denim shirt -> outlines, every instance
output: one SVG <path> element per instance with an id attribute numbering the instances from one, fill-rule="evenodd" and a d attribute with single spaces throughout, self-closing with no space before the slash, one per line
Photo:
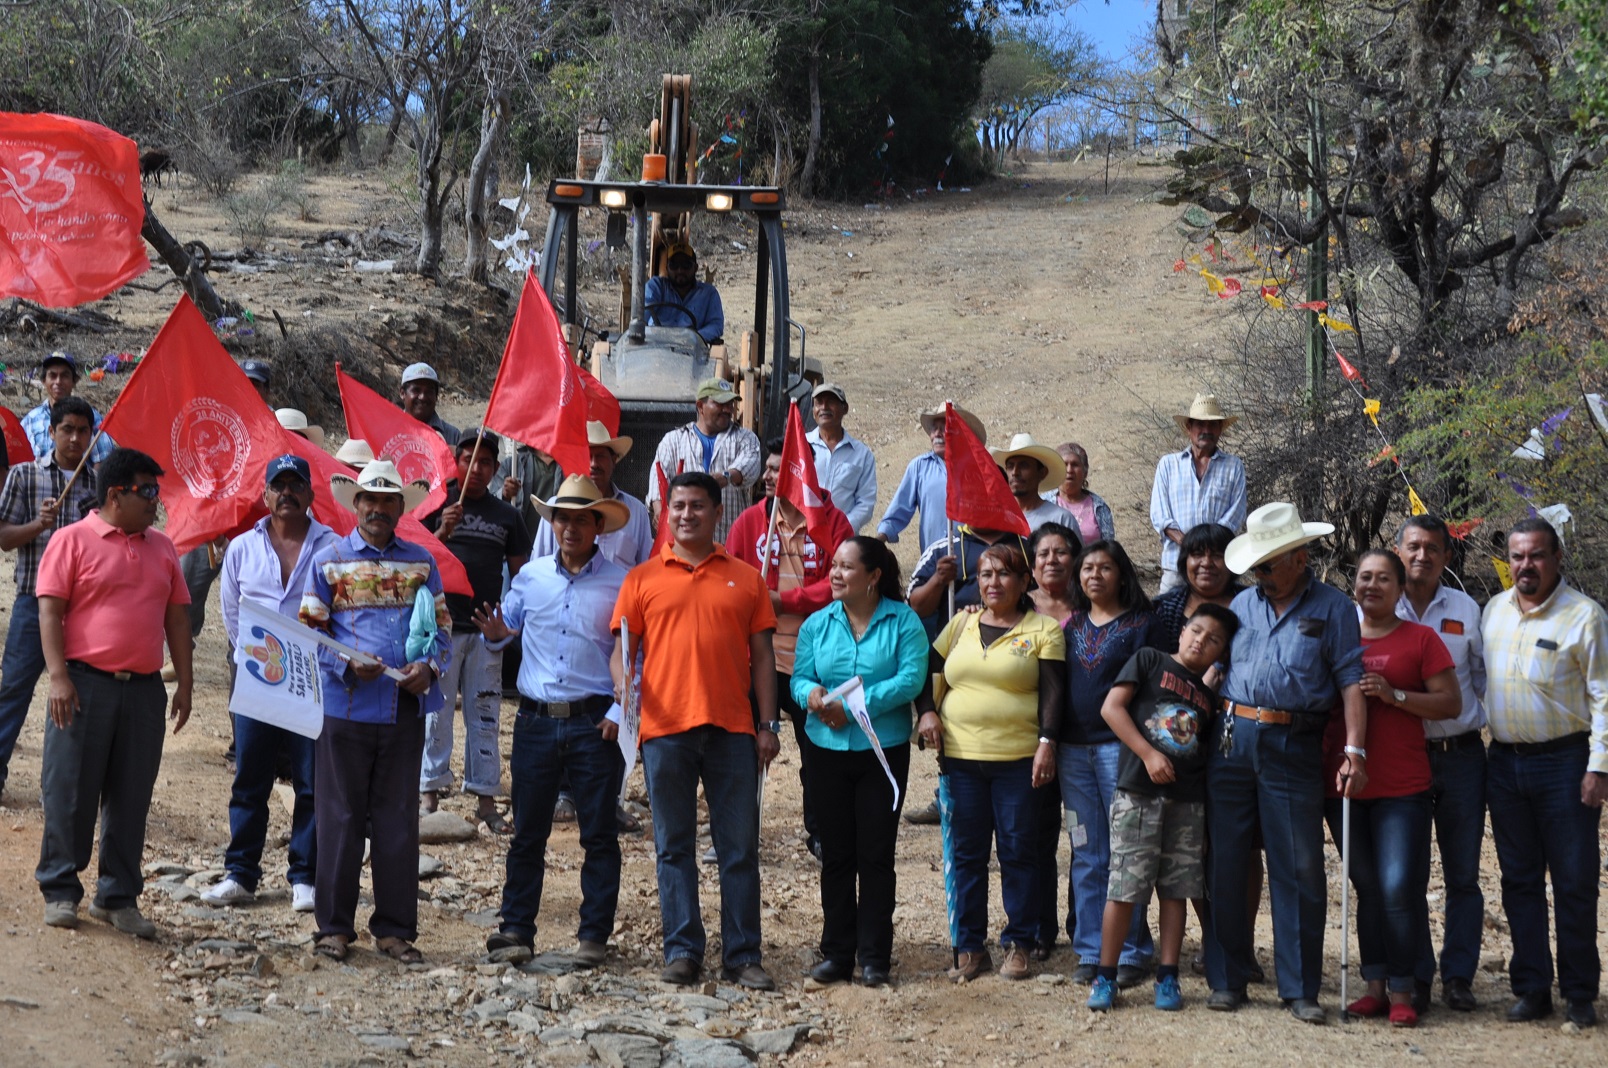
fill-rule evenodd
<path id="1" fill-rule="evenodd" d="M 799 634 L 791 686 L 798 707 L 807 708 L 810 694 L 817 685 L 830 690 L 857 675 L 862 679 L 868 713 L 880 745 L 886 747 L 908 743 L 912 730 L 912 702 L 922 689 L 928 669 L 928 644 L 925 630 L 917 614 L 905 604 L 884 597 L 879 603 L 864 634 L 857 642 L 841 602 L 836 601 L 805 619 Z M 852 720 L 836 730 L 827 726 L 812 714 L 806 718 L 806 735 L 818 747 L 841 751 L 867 751 L 871 742 Z"/>
<path id="2" fill-rule="evenodd" d="M 423 661 L 433 669 L 437 681 L 451 662 L 451 625 L 439 572 L 430 554 L 422 546 L 395 537 L 383 550 L 372 547 L 356 529 L 319 552 L 312 562 L 299 613 L 300 622 L 330 634 L 335 640 L 376 657 L 387 666 L 400 669 L 408 664 L 405 648 L 417 590 L 424 585 L 434 597 L 437 629 L 433 646 Z M 325 715 L 365 723 L 395 723 L 399 689 L 385 674 L 370 682 L 359 682 L 344 659 L 321 646 L 319 655 L 324 674 Z M 429 690 L 418 698 L 420 715 L 439 709 L 443 701 L 438 682 L 433 680 Z"/>
<path id="3" fill-rule="evenodd" d="M 918 551 L 924 552 L 932 543 L 947 539 L 948 523 L 946 510 L 947 470 L 943 459 L 930 451 L 913 459 L 908 466 L 877 528 L 890 544 L 899 542 L 899 535 L 919 511 Z"/>
<path id="4" fill-rule="evenodd" d="M 1309 568 L 1304 577 L 1307 586 L 1280 618 L 1257 586 L 1238 593 L 1230 606 L 1242 624 L 1233 641 L 1229 669 L 1221 690 L 1223 698 L 1237 703 L 1291 711 L 1327 714 L 1340 704 L 1340 692 L 1346 686 L 1360 682 L 1362 675 L 1360 631 L 1355 604 L 1339 590 L 1318 581 Z"/>

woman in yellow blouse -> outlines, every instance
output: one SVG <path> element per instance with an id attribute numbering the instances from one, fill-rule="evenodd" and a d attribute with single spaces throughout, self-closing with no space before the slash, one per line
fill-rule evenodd
<path id="1" fill-rule="evenodd" d="M 998 544 L 981 554 L 977 572 L 983 611 L 957 614 L 933 642 L 932 671 L 942 673 L 947 692 L 937 710 L 928 694 L 917 700 L 923 713 L 917 726 L 926 743 L 940 749 L 939 805 L 943 820 L 946 886 L 955 963 L 949 974 L 957 981 L 971 980 L 993 967 L 987 947 L 988 863 L 991 843 L 997 850 L 1007 923 L 1000 938 L 1005 955 L 999 974 L 1007 979 L 1026 979 L 1038 922 L 1035 846 L 1038 820 L 1032 789 L 1055 779 L 1055 748 L 1064 682 L 1065 640 L 1056 621 L 1035 612 L 1027 595 L 1029 566 L 1019 549 Z"/>

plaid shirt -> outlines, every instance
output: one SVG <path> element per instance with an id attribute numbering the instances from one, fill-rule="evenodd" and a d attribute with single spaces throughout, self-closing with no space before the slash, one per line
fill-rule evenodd
<path id="1" fill-rule="evenodd" d="M 1184 534 L 1200 523 L 1216 522 L 1238 533 L 1244 528 L 1247 512 L 1246 476 L 1243 463 L 1238 457 L 1220 450 L 1209 457 L 1204 478 L 1196 479 L 1192 451 L 1186 447 L 1182 452 L 1166 454 L 1158 464 L 1153 485 L 1150 510 L 1152 523 L 1161 538 L 1161 571 L 1165 573 L 1177 571 L 1179 546 L 1162 533 L 1171 526 Z"/>
<path id="2" fill-rule="evenodd" d="M 1608 615 L 1598 604 L 1561 581 L 1544 603 L 1528 612 L 1520 608 L 1515 591 L 1509 589 L 1491 599 L 1484 612 L 1482 626 L 1487 674 L 1486 711 L 1492 738 L 1505 743 L 1539 743 L 1582 731 L 1590 731 L 1589 771 L 1608 773 Z"/>
<path id="3" fill-rule="evenodd" d="M 36 456 L 40 458 L 53 448 L 50 436 L 50 414 L 51 404 L 47 401 L 37 406 L 21 417 L 20 423 L 28 438 Z M 99 465 L 117 445 L 109 435 L 101 434 L 96 440 L 90 454 L 90 464 Z M 93 409 L 92 432 L 100 430 L 102 422 L 100 413 Z"/>
<path id="4" fill-rule="evenodd" d="M 0 521 L 17 526 L 31 523 L 38 517 L 44 500 L 58 497 L 70 474 L 57 465 L 52 448 L 48 447 L 41 458 L 11 466 L 0 494 Z M 70 488 L 67 505 L 59 509 L 54 527 L 40 533 L 35 539 L 18 547 L 15 580 L 18 595 L 34 595 L 40 560 L 53 533 L 93 511 L 96 503 L 96 488 L 93 470 L 87 465 Z"/>
<path id="5" fill-rule="evenodd" d="M 669 432 L 661 439 L 654 458 L 668 483 L 680 470 L 722 474 L 735 469 L 743 474 L 742 486 L 727 486 L 722 493 L 723 514 L 715 533 L 715 541 L 724 543 L 732 524 L 751 503 L 753 490 L 762 473 L 763 461 L 759 440 L 754 432 L 734 423 L 729 429 L 717 435 L 710 465 L 705 469 L 701 438 L 695 429 L 696 423 L 688 423 Z M 657 478 L 650 470 L 646 501 L 650 506 L 660 498 Z"/>

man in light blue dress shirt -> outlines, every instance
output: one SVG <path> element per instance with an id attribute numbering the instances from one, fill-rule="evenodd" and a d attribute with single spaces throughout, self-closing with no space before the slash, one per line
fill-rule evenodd
<path id="1" fill-rule="evenodd" d="M 890 544 L 897 543 L 900 535 L 919 512 L 919 551 L 924 553 L 935 541 L 946 539 L 948 534 L 946 507 L 947 471 L 944 461 L 944 408 L 940 406 L 920 413 L 920 424 L 929 437 L 931 450 L 914 458 L 907 467 L 894 495 L 877 527 L 876 537 Z M 983 445 L 987 444 L 986 428 L 976 416 L 955 404 L 954 410 L 968 425 Z"/>
<path id="2" fill-rule="evenodd" d="M 604 495 L 588 478 L 576 475 L 566 479 L 553 498 L 536 506 L 558 547 L 555 555 L 537 555 L 517 573 L 499 608 L 475 614 L 484 640 L 496 649 L 518 638 L 524 648 L 518 678 L 520 697 L 510 760 L 512 809 L 515 829 L 507 857 L 499 930 L 487 938 L 487 950 L 499 960 L 525 961 L 532 953 L 545 876 L 545 854 L 561 777 L 568 779 L 584 854 L 575 960 L 590 967 L 604 963 L 617 907 L 621 866 L 615 811 L 624 761 L 617 747 L 617 724 L 607 717 L 614 703 L 609 661 L 614 645 L 612 612 L 627 572 L 603 553 L 597 539 L 624 526 L 631 514 L 625 505 Z"/>
<path id="3" fill-rule="evenodd" d="M 696 253 L 689 244 L 681 243 L 671 248 L 666 263 L 666 275 L 653 277 L 648 280 L 644 296 L 646 314 L 651 325 L 690 328 L 696 331 L 706 343 L 712 344 L 721 340 L 724 332 L 723 308 L 718 289 L 712 284 L 698 281 Z"/>
<path id="4" fill-rule="evenodd" d="M 812 399 L 812 413 L 817 426 L 805 435 L 811 447 L 820 484 L 830 493 L 832 503 L 846 515 L 853 530 L 858 533 L 871 518 L 877 499 L 876 459 L 868 445 L 847 433 L 842 424 L 849 407 L 843 387 L 834 383 L 824 383 L 814 388 Z"/>

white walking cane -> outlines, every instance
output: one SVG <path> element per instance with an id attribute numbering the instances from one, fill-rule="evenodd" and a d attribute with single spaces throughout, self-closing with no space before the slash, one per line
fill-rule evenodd
<path id="1" fill-rule="evenodd" d="M 1342 942 L 1340 954 L 1340 1015 L 1342 1022 L 1350 1022 L 1348 994 L 1349 944 L 1349 871 L 1350 865 L 1351 797 L 1342 791 L 1342 821 L 1341 840 L 1342 862 Z"/>

